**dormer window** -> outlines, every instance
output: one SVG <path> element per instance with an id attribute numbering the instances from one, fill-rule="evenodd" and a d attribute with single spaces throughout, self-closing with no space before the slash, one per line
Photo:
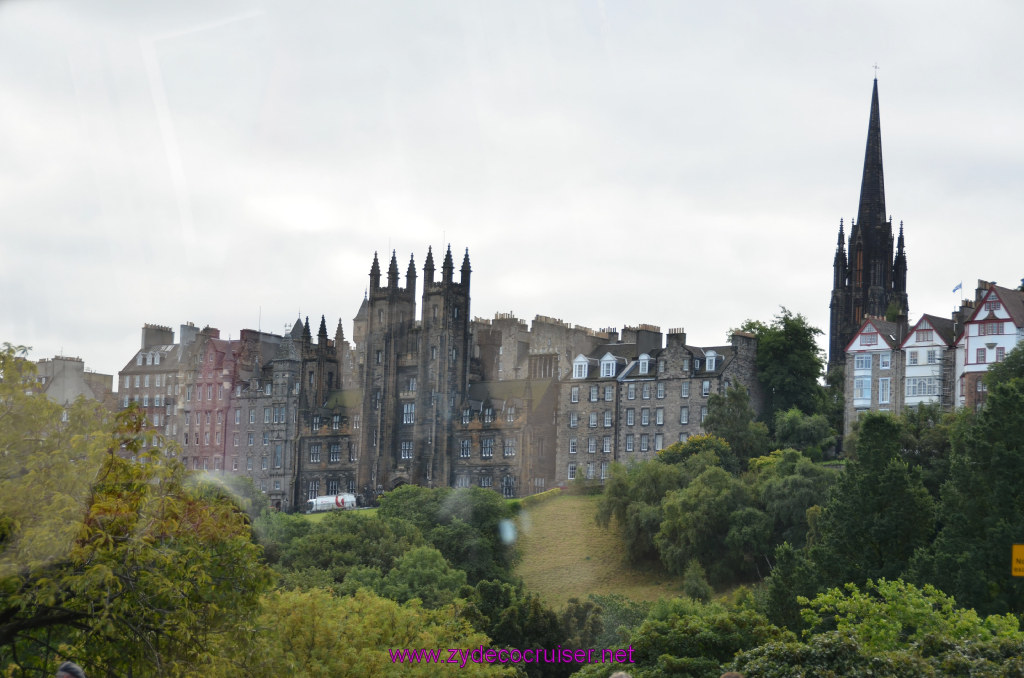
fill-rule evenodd
<path id="1" fill-rule="evenodd" d="M 582 354 L 577 356 L 573 363 L 573 379 L 585 379 L 588 375 L 588 361 Z"/>
<path id="2" fill-rule="evenodd" d="M 639 374 L 648 374 L 649 370 L 650 356 L 646 354 L 644 354 L 639 357 Z"/>
<path id="3" fill-rule="evenodd" d="M 615 376 L 615 369 L 616 359 L 608 352 L 601 360 L 600 366 L 601 372 L 601 377 L 606 378 Z"/>
<path id="4" fill-rule="evenodd" d="M 706 371 L 714 371 L 716 367 L 717 361 L 717 354 L 713 351 L 708 351 L 706 354 Z"/>
<path id="5" fill-rule="evenodd" d="M 153 364 L 155 365 L 159 365 L 160 363 L 160 354 L 156 352 L 153 356 Z"/>
<path id="6" fill-rule="evenodd" d="M 860 344 L 865 346 L 870 345 L 877 345 L 878 341 L 878 334 L 874 332 L 870 333 L 865 333 L 861 335 Z"/>

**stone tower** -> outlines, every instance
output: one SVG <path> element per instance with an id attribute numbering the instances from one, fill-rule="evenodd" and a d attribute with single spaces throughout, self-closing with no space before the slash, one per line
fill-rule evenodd
<path id="1" fill-rule="evenodd" d="M 877 79 L 873 86 L 869 124 L 857 220 L 850 223 L 848 243 L 844 243 L 844 226 L 841 219 L 834 262 L 834 278 L 830 307 L 829 366 L 844 364 L 844 349 L 865 317 L 869 315 L 884 318 L 889 312 L 895 312 L 898 321 L 905 322 L 909 309 L 906 288 L 907 267 L 902 222 L 900 228 L 894 257 L 894 237 L 891 218 L 886 216 Z"/>

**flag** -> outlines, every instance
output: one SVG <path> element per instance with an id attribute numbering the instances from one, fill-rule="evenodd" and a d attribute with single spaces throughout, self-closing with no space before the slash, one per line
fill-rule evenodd
<path id="1" fill-rule="evenodd" d="M 962 290 L 962 283 L 963 282 L 959 283 L 953 288 L 952 293 L 956 293 L 958 290 Z"/>

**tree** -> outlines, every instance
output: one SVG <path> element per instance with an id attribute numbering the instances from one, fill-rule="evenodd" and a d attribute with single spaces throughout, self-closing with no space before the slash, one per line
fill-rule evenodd
<path id="1" fill-rule="evenodd" d="M 990 387 L 984 408 L 974 421 L 965 418 L 953 431 L 949 479 L 942 488 L 938 512 L 939 532 L 931 545 L 921 549 L 914 559 L 912 579 L 921 583 L 932 583 L 953 596 L 962 604 L 973 607 L 984 613 L 1024 612 L 1024 584 L 1008 575 L 1011 545 L 1020 541 L 1024 530 L 1024 501 L 1020 489 L 1024 481 L 1024 378 L 1013 377 Z"/>
<path id="2" fill-rule="evenodd" d="M 823 452 L 834 443 L 836 434 L 830 426 L 826 417 L 821 414 L 809 415 L 794 407 L 784 411 L 776 411 L 775 416 L 775 441 L 778 449 L 789 448 L 798 450 L 813 461 L 820 461 L 823 457 Z"/>
<path id="3" fill-rule="evenodd" d="M 770 448 L 768 429 L 763 423 L 755 421 L 756 413 L 750 405 L 749 393 L 745 387 L 737 384 L 729 387 L 724 394 L 712 394 L 708 400 L 708 412 L 703 424 L 704 430 L 723 439 L 728 443 L 731 453 L 722 458 L 722 467 L 731 472 L 736 473 L 746 469 L 747 460 L 766 454 Z"/>
<path id="4" fill-rule="evenodd" d="M 757 364 L 759 379 L 765 399 L 764 419 L 771 425 L 777 411 L 783 411 L 796 407 L 806 414 L 817 413 L 822 398 L 819 380 L 822 375 L 825 363 L 821 348 L 817 344 L 816 337 L 822 334 L 821 330 L 810 325 L 802 314 L 793 314 L 783 306 L 770 325 L 759 321 L 747 320 L 740 329 L 754 334 L 757 338 Z"/>
<path id="5" fill-rule="evenodd" d="M 254 678 L 275 678 L 279 676 L 349 678 L 390 675 L 421 677 L 440 675 L 463 676 L 515 676 L 514 666 L 468 661 L 463 665 L 410 660 L 397 662 L 391 651 L 427 649 L 441 651 L 438 657 L 445 662 L 451 657 L 446 648 L 472 649 L 490 645 L 488 638 L 461 618 L 461 610 L 453 605 L 434 610 L 425 609 L 416 601 L 400 604 L 364 590 L 350 596 L 336 597 L 322 590 L 276 591 L 263 597 L 261 613 L 254 623 L 254 633 L 247 642 L 221 645 L 219 654 L 232 659 L 211 666 L 202 674 L 215 678 L 243 675 Z"/>
<path id="6" fill-rule="evenodd" d="M 897 420 L 885 414 L 868 413 L 862 416 L 856 459 L 847 463 L 845 472 L 834 486 L 821 518 L 819 543 L 812 548 L 813 558 L 826 585 L 837 585 L 847 582 L 862 583 L 868 579 L 897 578 L 903 574 L 916 549 L 929 543 L 934 534 L 935 503 L 922 484 L 920 473 L 900 458 L 900 426 Z"/>
<path id="7" fill-rule="evenodd" d="M 437 608 L 451 603 L 459 589 L 466 584 L 465 572 L 452 568 L 437 549 L 429 546 L 422 546 L 411 550 L 401 556 L 396 562 L 395 567 L 385 574 L 380 583 L 379 593 L 387 598 L 403 603 L 417 597 L 428 608 Z"/>
<path id="8" fill-rule="evenodd" d="M 210 648 L 213 638 L 244 635 L 249 617 L 255 612 L 260 594 L 273 582 L 269 570 L 259 562 L 259 548 L 251 540 L 248 517 L 222 488 L 198 483 L 175 458 L 167 442 L 145 431 L 143 413 L 132 406 L 111 422 L 95 406 L 81 400 L 71 407 L 65 422 L 61 410 L 33 388 L 32 369 L 19 351 L 8 344 L 0 353 L 0 518 L 0 662 L 3 671 L 51 672 L 59 657 L 73 655 L 90 673 L 120 675 L 133 671 L 153 675 L 196 675 L 212 660 Z"/>

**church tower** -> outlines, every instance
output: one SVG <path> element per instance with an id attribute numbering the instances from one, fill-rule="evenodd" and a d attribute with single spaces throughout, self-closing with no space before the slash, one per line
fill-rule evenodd
<path id="1" fill-rule="evenodd" d="M 886 216 L 877 80 L 874 80 L 869 125 L 857 219 L 849 223 L 849 238 L 844 249 L 844 226 L 841 219 L 834 262 L 834 280 L 830 306 L 829 367 L 845 362 L 845 348 L 866 316 L 886 317 L 887 313 L 895 313 L 904 323 L 909 311 L 906 284 L 907 269 L 902 222 L 897 243 L 895 244 L 891 218 Z"/>

